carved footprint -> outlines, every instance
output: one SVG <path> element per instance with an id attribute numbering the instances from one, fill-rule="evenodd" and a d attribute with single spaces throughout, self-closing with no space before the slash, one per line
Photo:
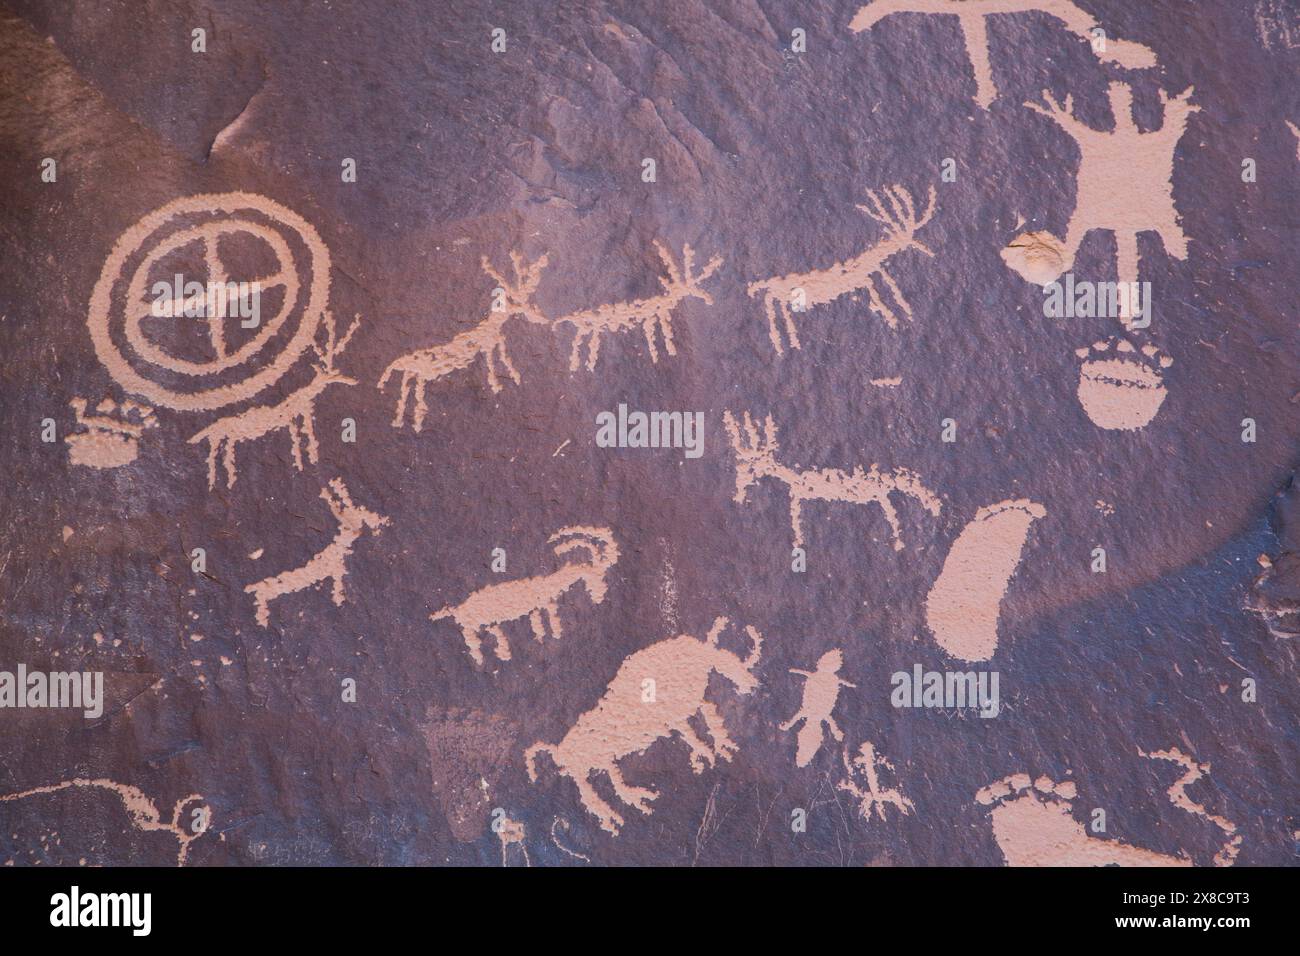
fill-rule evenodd
<path id="1" fill-rule="evenodd" d="M 1044 775 L 1032 782 L 1028 774 L 1014 774 L 976 792 L 977 803 L 992 807 L 991 816 L 994 836 L 1008 866 L 1192 866 L 1191 860 L 1185 856 L 1173 857 L 1110 839 L 1089 836 L 1084 825 L 1071 816 L 1072 802 L 1077 792 L 1074 782 L 1067 781 L 1057 784 Z"/>
<path id="2" fill-rule="evenodd" d="M 1173 365 L 1173 360 L 1149 343 L 1139 350 L 1126 339 L 1112 339 L 1108 341 L 1099 341 L 1088 347 L 1077 349 L 1075 355 L 1084 360 L 1079 371 L 1078 400 L 1093 423 L 1103 428 L 1118 430 L 1137 430 L 1148 424 L 1158 412 L 1166 397 L 1166 390 L 1160 371 Z"/>

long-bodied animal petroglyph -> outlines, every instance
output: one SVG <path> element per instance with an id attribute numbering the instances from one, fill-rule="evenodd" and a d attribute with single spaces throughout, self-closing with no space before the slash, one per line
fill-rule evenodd
<path id="1" fill-rule="evenodd" d="M 1111 839 L 1090 837 L 1083 824 L 1072 817 L 1072 802 L 1077 796 L 1077 786 L 1071 781 L 1056 783 L 1044 775 L 1032 781 L 1028 774 L 1014 774 L 977 791 L 975 797 L 979 804 L 990 807 L 994 837 L 1008 866 L 1148 866 L 1171 867 L 1192 866 L 1192 860 L 1184 855 L 1173 857 Z"/>
<path id="2" fill-rule="evenodd" d="M 1119 314 L 1126 327 L 1136 311 L 1132 299 L 1139 278 L 1138 233 L 1154 230 L 1160 237 L 1167 253 L 1180 261 L 1187 258 L 1187 240 L 1174 202 L 1172 178 L 1175 152 L 1190 116 L 1200 108 L 1190 103 L 1192 87 L 1172 99 L 1163 89 L 1159 95 L 1165 111 L 1161 129 L 1143 133 L 1133 120 L 1131 87 L 1115 81 L 1109 85 L 1109 97 L 1114 117 L 1114 130 L 1097 130 L 1075 119 L 1069 95 L 1062 104 L 1045 91 L 1046 105 L 1026 103 L 1029 108 L 1051 119 L 1075 140 L 1080 150 L 1076 205 L 1063 242 L 1043 230 L 1019 235 L 1001 253 L 1006 264 L 1028 281 L 1046 286 L 1072 267 L 1077 252 L 1087 233 L 1093 230 L 1111 231 L 1116 239 L 1119 288 Z"/>
<path id="3" fill-rule="evenodd" d="M 1212 861 L 1217 866 L 1232 866 L 1239 854 L 1243 838 L 1237 831 L 1237 825 L 1222 816 L 1210 813 L 1204 806 L 1192 800 L 1186 793 L 1186 788 L 1208 774 L 1211 768 L 1209 764 L 1201 764 L 1175 748 L 1147 753 L 1139 749 L 1138 753 L 1145 758 L 1172 762 L 1183 768 L 1184 774 L 1168 788 L 1167 793 L 1172 804 L 1190 814 L 1201 817 L 1218 827 L 1228 838 Z"/>
<path id="4" fill-rule="evenodd" d="M 740 694 L 750 694 L 759 684 L 753 672 L 760 658 L 762 637 L 752 626 L 744 627 L 752 646 L 745 659 L 719 646 L 719 637 L 730 621 L 719 616 L 703 641 L 687 634 L 661 641 L 632 654 L 624 661 L 596 706 L 582 715 L 558 744 L 536 743 L 524 753 L 530 780 L 538 780 L 540 754 L 548 753 L 560 774 L 573 780 L 586 809 L 598 818 L 604 830 L 616 835 L 624 822 L 623 817 L 595 791 L 590 777 L 599 770 L 605 772 L 619 801 L 649 815 L 651 803 L 659 794 L 654 790 L 627 784 L 616 761 L 631 755 L 643 753 L 656 741 L 678 734 L 690 748 L 690 765 L 696 774 L 719 760 L 728 760 L 736 750 L 717 707 L 704 697 L 714 671 L 732 683 Z M 703 721 L 713 744 L 703 741 L 689 721 L 698 715 Z"/>
<path id="5" fill-rule="evenodd" d="M 848 792 L 859 800 L 859 811 L 864 820 L 870 820 L 874 812 L 882 821 L 886 819 L 885 807 L 892 805 L 904 815 L 910 814 L 914 808 L 910 800 L 897 789 L 882 786 L 879 775 L 881 770 L 894 771 L 893 765 L 884 757 L 876 753 L 874 746 L 870 741 L 863 741 L 858 754 L 851 761 L 847 747 L 841 754 L 847 778 L 837 784 L 837 789 Z M 865 783 L 865 789 L 855 782 L 859 775 Z"/>
<path id="6" fill-rule="evenodd" d="M 596 365 L 603 335 L 642 327 L 653 362 L 659 361 L 654 331 L 659 330 L 668 356 L 677 355 L 671 327 L 672 312 L 688 298 L 698 298 L 708 305 L 713 305 L 712 297 L 699 285 L 714 273 L 724 260 L 716 256 L 707 263 L 697 275 L 692 275 L 694 252 L 689 244 L 684 246 L 681 269 L 677 267 L 667 249 L 656 240 L 653 245 L 667 272 L 667 278 L 660 276 L 662 294 L 648 298 L 609 304 L 568 314 L 554 320 L 554 326 L 571 325 L 575 331 L 570 358 L 570 371 L 579 369 L 582 345 L 587 345 L 587 370 L 593 370 Z"/>
<path id="7" fill-rule="evenodd" d="M 493 268 L 486 256 L 481 259 L 481 267 L 488 276 L 497 282 L 501 297 L 478 324 L 445 343 L 406 354 L 393 361 L 379 379 L 378 386 L 382 391 L 393 376 L 400 374 L 400 388 L 392 427 L 401 428 L 414 398 L 412 425 L 415 431 L 421 431 L 427 412 L 426 390 L 430 384 L 456 371 L 469 368 L 481 357 L 484 362 L 488 384 L 495 394 L 503 388 L 497 376 L 497 362 L 517 385 L 521 380 L 506 351 L 504 328 L 509 319 L 518 315 L 533 323 L 548 324 L 547 320 L 531 301 L 549 259 L 545 255 L 527 266 L 519 254 L 512 252 L 510 257 L 514 272 L 514 281 L 508 281 Z"/>
<path id="8" fill-rule="evenodd" d="M 177 866 L 184 866 L 191 843 L 209 829 L 212 821 L 210 807 L 194 808 L 200 812 L 191 820 L 191 828 L 187 830 L 182 818 L 184 810 L 190 803 L 205 799 L 200 794 L 190 794 L 178 800 L 173 808 L 170 822 L 164 822 L 156 804 L 137 788 L 107 779 L 76 778 L 51 785 L 34 788 L 16 793 L 0 795 L 0 803 L 16 801 L 38 795 L 49 794 L 73 788 L 96 789 L 113 793 L 121 802 L 134 828 L 143 832 L 165 832 L 174 836 L 178 843 Z"/>
<path id="9" fill-rule="evenodd" d="M 71 434 L 65 437 L 71 464 L 107 470 L 131 463 L 137 457 L 139 440 L 145 430 L 157 426 L 153 407 L 128 400 L 120 404 L 107 398 L 97 405 L 93 414 L 87 414 L 87 401 L 77 396 L 69 402 L 74 411 L 78 424 L 86 427 L 87 431 Z"/>
<path id="10" fill-rule="evenodd" d="M 377 535 L 391 520 L 353 503 L 343 479 L 331 479 L 327 488 L 322 489 L 320 496 L 327 504 L 338 525 L 338 529 L 331 543 L 302 566 L 248 585 L 243 590 L 254 595 L 257 623 L 264 627 L 269 626 L 269 605 L 272 600 L 327 582 L 332 582 L 332 600 L 337 607 L 345 601 L 344 579 L 347 571 L 346 562 L 356 542 L 367 529 Z"/>
<path id="11" fill-rule="evenodd" d="M 931 185 L 926 210 L 918 216 L 912 196 L 900 186 L 886 186 L 881 195 L 867 189 L 868 204 L 857 207 L 885 227 L 886 237 L 858 255 L 828 268 L 773 277 L 749 283 L 747 290 L 750 297 L 762 296 L 772 344 L 779 355 L 784 353 L 782 331 L 794 350 L 801 347 L 793 315 L 860 290 L 867 291 L 870 310 L 878 314 L 892 330 L 898 327 L 898 312 L 886 302 L 874 276 L 878 275 L 904 317 L 911 321 L 912 309 L 886 267 L 887 260 L 907 249 L 916 249 L 931 257 L 935 254 L 914 235 L 931 220 L 937 194 Z"/>
<path id="12" fill-rule="evenodd" d="M 338 371 L 336 362 L 360 324 L 359 314 L 341 338 L 337 337 L 333 314 L 327 311 L 324 320 L 325 342 L 312 342 L 314 377 L 309 383 L 274 406 L 257 407 L 219 419 L 190 438 L 189 443 L 208 442 L 207 466 L 208 488 L 215 488 L 217 459 L 220 453 L 228 487 L 233 487 L 237 477 L 235 454 L 238 443 L 252 441 L 282 429 L 289 434 L 295 470 L 302 471 L 304 467 L 301 445 L 305 442 L 308 462 L 318 463 L 319 449 L 314 430 L 315 403 L 325 389 L 334 384 L 357 385 L 358 381 Z"/>
<path id="13" fill-rule="evenodd" d="M 800 471 L 777 462 L 775 457 L 778 450 L 776 425 L 771 415 L 766 418 L 762 437 L 748 412 L 743 415 L 743 428 L 728 410 L 724 415 L 724 423 L 736 456 L 737 480 L 735 502 L 746 502 L 749 487 L 764 478 L 773 478 L 787 486 L 790 499 L 790 515 L 795 547 L 803 546 L 802 509 L 806 501 L 840 502 L 858 504 L 878 504 L 890 527 L 895 551 L 903 548 L 901 525 L 889 495 L 895 492 L 914 499 L 930 514 L 937 516 L 942 508 L 939 497 L 927 489 L 915 473 L 901 467 L 885 473 L 874 464 L 865 472 L 859 465 L 851 472 L 834 469 L 806 470 Z"/>
<path id="14" fill-rule="evenodd" d="M 968 661 L 982 661 L 991 658 L 998 644 L 998 626 L 1002 600 L 1020 561 L 1032 521 L 1046 516 L 1046 510 L 1040 505 L 1026 499 L 1013 499 L 981 508 L 959 534 L 949 551 L 939 576 L 930 590 L 926 604 L 926 623 L 941 647 L 951 656 Z"/>
<path id="15" fill-rule="evenodd" d="M 1143 69 L 1157 66 L 1157 59 L 1153 51 L 1141 44 L 1107 37 L 1093 17 L 1069 0 L 874 0 L 859 9 L 848 26 L 851 31 L 859 33 L 875 26 L 881 20 L 896 13 L 912 13 L 928 15 L 951 15 L 957 17 L 964 37 L 966 50 L 972 62 L 976 84 L 975 103 L 986 110 L 998 94 L 991 67 L 986 19 L 990 15 L 1042 12 L 1064 23 L 1067 29 L 1089 41 L 1094 54 L 1101 60 L 1113 62 L 1128 69 Z"/>
<path id="16" fill-rule="evenodd" d="M 1163 404 L 1167 392 L 1161 372 L 1172 365 L 1174 361 L 1152 344 L 1143 345 L 1140 350 L 1125 338 L 1108 340 L 1075 350 L 1076 356 L 1084 360 L 1080 366 L 1077 396 L 1082 408 L 1091 420 L 1102 428 L 1116 430 L 1137 430 L 1151 422 Z"/>
<path id="17" fill-rule="evenodd" d="M 821 656 L 813 673 L 792 668 L 789 672 L 805 678 L 800 708 L 790 719 L 780 726 L 781 731 L 789 731 L 802 724 L 797 737 L 796 766 L 803 767 L 810 763 L 823 744 L 825 733 L 829 733 L 836 742 L 843 742 L 844 736 L 833 716 L 833 711 L 838 699 L 841 688 L 854 688 L 855 685 L 839 678 L 839 671 L 843 664 L 842 651 L 834 648 Z"/>
<path id="18" fill-rule="evenodd" d="M 573 552 L 586 552 L 584 557 L 564 563 L 560 569 L 545 575 L 523 578 L 489 585 L 476 591 L 458 605 L 445 607 L 430 616 L 430 620 L 452 619 L 460 628 L 468 650 L 475 663 L 484 663 L 481 632 L 485 630 L 495 638 L 494 653 L 502 661 L 511 660 L 511 651 L 503 627 L 506 623 L 527 618 L 535 638 L 540 643 L 546 635 L 548 621 L 552 635 L 558 640 L 562 633 L 558 603 L 560 597 L 576 585 L 584 584 L 593 603 L 602 603 L 606 593 L 608 572 L 619 559 L 619 549 L 611 529 L 571 525 L 550 536 L 548 543 L 555 544 L 554 553 L 562 558 Z"/>

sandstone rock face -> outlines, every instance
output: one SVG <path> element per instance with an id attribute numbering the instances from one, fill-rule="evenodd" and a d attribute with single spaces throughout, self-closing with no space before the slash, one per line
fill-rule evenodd
<path id="1" fill-rule="evenodd" d="M 1292 479 L 1298 441 L 1300 10 L 1271 0 L 996 0 L 736 3 L 172 4 L 162 7 L 4 0 L 0 7 L 0 481 L 0 864 L 299 864 L 1278 865 L 1295 859 L 1300 592 Z"/>

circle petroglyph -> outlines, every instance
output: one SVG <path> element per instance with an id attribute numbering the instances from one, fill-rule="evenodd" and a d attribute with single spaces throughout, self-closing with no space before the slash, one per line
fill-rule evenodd
<path id="1" fill-rule="evenodd" d="M 312 342 L 329 299 L 330 255 L 315 229 L 301 217 L 276 202 L 252 193 L 201 194 L 176 200 L 145 216 L 118 239 L 106 260 L 89 302 L 88 326 L 98 358 L 122 387 L 161 406 L 183 411 L 212 410 L 246 400 L 282 377 Z M 247 277 L 258 291 L 274 291 L 276 304 L 272 315 L 258 315 L 255 332 L 236 344 L 227 340 L 227 316 L 206 316 L 206 320 L 174 319 L 192 324 L 195 338 L 206 331 L 202 359 L 183 355 L 151 334 L 144 320 L 157 317 L 149 293 L 156 281 L 171 281 L 163 267 L 170 256 L 200 251 L 208 289 L 235 281 L 223 258 L 223 248 L 236 241 L 246 242 L 274 267 Z"/>

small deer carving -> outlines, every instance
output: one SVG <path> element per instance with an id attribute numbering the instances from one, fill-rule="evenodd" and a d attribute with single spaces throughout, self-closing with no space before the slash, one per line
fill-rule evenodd
<path id="1" fill-rule="evenodd" d="M 824 269 L 773 277 L 751 283 L 747 288 L 749 296 L 762 295 L 772 343 L 778 355 L 784 353 L 781 324 L 792 348 L 801 348 L 792 313 L 828 303 L 857 290 L 866 290 L 870 310 L 880 315 L 891 329 L 898 328 L 898 314 L 882 298 L 872 274 L 878 274 L 906 318 L 911 321 L 911 307 L 884 265 L 888 258 L 912 247 L 932 257 L 935 253 L 915 238 L 915 233 L 928 223 L 933 215 L 936 195 L 934 187 L 930 187 L 927 209 L 918 217 L 911 194 L 899 186 L 885 187 L 883 196 L 867 189 L 868 205 L 858 205 L 859 209 L 886 227 L 886 238 L 857 256 Z"/>
<path id="2" fill-rule="evenodd" d="M 880 770 L 894 771 L 894 766 L 886 758 L 876 753 L 874 746 L 870 741 L 863 741 L 857 756 L 850 760 L 847 746 L 841 756 L 847 777 L 836 785 L 837 789 L 848 793 L 859 800 L 859 814 L 868 821 L 874 812 L 881 820 L 885 820 L 885 806 L 892 805 L 904 815 L 910 814 L 914 808 L 910 800 L 898 789 L 883 786 L 880 779 Z M 865 789 L 857 784 L 856 779 L 860 775 L 865 783 Z"/>
<path id="3" fill-rule="evenodd" d="M 266 628 L 269 622 L 269 604 L 271 600 L 329 581 L 332 585 L 332 600 L 337 607 L 345 601 L 344 581 L 347 560 L 355 543 L 368 528 L 377 535 L 391 520 L 353 503 L 342 479 L 335 478 L 319 494 L 326 502 L 338 525 L 338 529 L 332 542 L 302 566 L 248 585 L 243 590 L 254 595 L 257 623 Z"/>
<path id="4" fill-rule="evenodd" d="M 324 344 L 313 342 L 315 377 L 306 385 L 276 405 L 256 407 L 219 419 L 190 438 L 187 443 L 208 442 L 208 488 L 215 487 L 217 458 L 221 454 L 228 489 L 237 479 L 235 453 L 238 443 L 254 440 L 284 428 L 290 434 L 295 470 L 302 471 L 304 466 L 301 446 L 305 438 L 308 461 L 318 463 L 319 450 L 314 431 L 314 405 L 321 393 L 332 384 L 357 385 L 358 381 L 340 372 L 335 364 L 361 322 L 358 314 L 341 339 L 337 337 L 333 314 L 327 311 L 322 322 L 326 335 Z"/>
<path id="5" fill-rule="evenodd" d="M 401 356 L 388 366 L 378 382 L 381 391 L 394 375 L 401 374 L 400 391 L 392 424 L 396 429 L 402 427 L 414 392 L 413 429 L 420 432 L 427 414 L 426 390 L 429 384 L 455 371 L 468 368 L 481 356 L 484 360 L 488 384 L 495 394 L 502 390 L 494 362 L 498 362 L 517 385 L 521 380 L 506 351 L 504 326 L 511 317 L 519 315 L 536 324 L 547 324 L 548 320 L 531 302 L 549 258 L 545 255 L 527 267 L 519 254 L 512 252 L 510 256 L 516 281 L 510 283 L 494 269 L 486 257 L 481 259 L 481 268 L 497 283 L 503 297 L 476 326 L 458 334 L 448 342 Z"/>
<path id="6" fill-rule="evenodd" d="M 941 508 L 941 500 L 924 486 L 917 475 L 905 468 L 883 473 L 874 463 L 865 473 L 859 465 L 850 474 L 838 469 L 828 469 L 799 471 L 777 462 L 775 457 L 778 450 L 776 426 L 770 415 L 766 418 L 762 437 L 748 412 L 743 415 L 743 430 L 729 410 L 724 415 L 724 423 L 736 456 L 737 478 L 736 503 L 745 503 L 749 486 L 769 476 L 787 485 L 790 497 L 790 511 L 795 547 L 803 547 L 801 515 L 804 501 L 834 501 L 859 504 L 875 503 L 880 506 L 890 526 L 895 550 L 903 549 L 900 522 L 888 495 L 895 492 L 914 498 L 930 513 L 937 516 Z"/>
<path id="7" fill-rule="evenodd" d="M 753 644 L 745 659 L 718 645 L 719 636 L 729 622 L 719 616 L 704 640 L 688 635 L 661 640 L 626 658 L 596 706 L 582 715 L 557 745 L 537 743 L 525 752 L 525 762 L 531 780 L 537 780 L 539 754 L 549 753 L 559 772 L 573 780 L 585 807 L 598 818 L 603 829 L 617 835 L 624 819 L 595 792 L 590 779 L 595 772 L 604 770 L 619 800 L 647 815 L 656 791 L 627 784 L 616 761 L 624 757 L 645 752 L 655 741 L 677 734 L 690 746 L 692 770 L 697 774 L 719 759 L 728 760 L 737 750 L 715 705 L 704 698 L 714 671 L 734 684 L 740 694 L 750 694 L 759 684 L 753 672 L 760 658 L 762 637 L 753 627 L 744 628 Z M 704 743 L 689 721 L 698 714 L 703 720 L 713 744 Z"/>
<path id="8" fill-rule="evenodd" d="M 654 247 L 667 272 L 667 278 L 659 277 L 663 294 L 654 297 L 602 305 L 593 309 L 575 312 L 554 320 L 554 325 L 567 324 L 574 326 L 575 332 L 570 359 L 570 371 L 579 369 L 582 345 L 586 342 L 588 350 L 587 370 L 594 370 L 598 358 L 602 335 L 629 330 L 639 326 L 643 329 L 653 362 L 659 360 L 654 331 L 660 330 L 666 352 L 671 356 L 676 354 L 671 327 L 671 313 L 687 298 L 696 297 L 711 306 L 713 302 L 711 296 L 700 287 L 700 283 L 709 278 L 723 262 L 716 256 L 706 264 L 697 276 L 692 274 L 694 252 L 689 244 L 684 246 L 681 270 L 662 244 L 655 240 Z"/>
<path id="9" fill-rule="evenodd" d="M 558 598 L 577 584 L 584 584 L 594 604 L 602 603 L 606 592 L 606 576 L 619 557 L 619 549 L 611 531 L 606 528 L 572 526 L 561 529 L 547 540 L 554 545 L 556 555 L 562 557 L 574 551 L 586 551 L 585 557 L 565 564 L 550 574 L 513 580 L 487 586 L 476 591 L 459 605 L 445 607 L 430 616 L 433 621 L 450 618 L 459 626 L 471 657 L 480 665 L 484 661 L 480 631 L 486 630 L 495 638 L 495 655 L 502 661 L 511 660 L 511 652 L 502 624 L 527 617 L 536 641 L 544 640 L 548 623 L 556 640 L 562 635 L 558 605 Z"/>

